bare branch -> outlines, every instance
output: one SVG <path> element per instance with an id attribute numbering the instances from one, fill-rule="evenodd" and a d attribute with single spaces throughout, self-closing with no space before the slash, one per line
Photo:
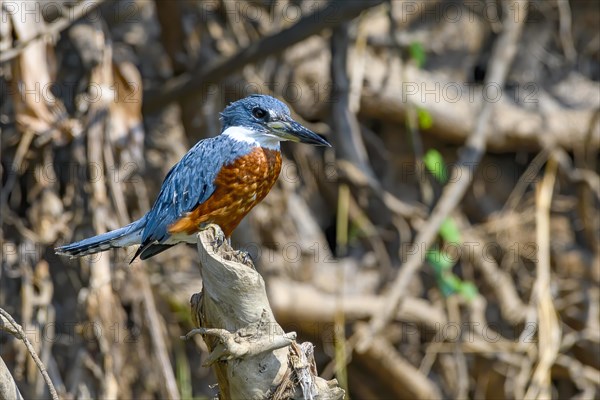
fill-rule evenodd
<path id="1" fill-rule="evenodd" d="M 489 122 L 494 104 L 482 99 L 482 108 L 478 118 L 476 128 L 466 144 L 456 168 L 460 170 L 461 176 L 465 177 L 447 185 L 429 220 L 419 232 L 414 242 L 420 244 L 425 250 L 429 248 L 435 239 L 442 223 L 450 213 L 458 205 L 472 180 L 473 174 L 468 173 L 470 166 L 478 164 L 486 149 Z M 526 16 L 527 1 L 516 1 L 512 4 L 522 11 L 518 17 L 510 11 L 506 3 L 506 16 L 504 20 L 504 30 L 495 44 L 490 62 L 490 67 L 486 82 L 503 87 L 509 69 L 517 50 L 517 45 Z M 422 254 L 418 252 L 411 255 L 400 271 L 392 285 L 385 302 L 386 307 L 382 313 L 375 316 L 371 322 L 370 327 L 362 337 L 356 348 L 360 351 L 365 351 L 369 346 L 371 341 L 391 320 L 408 292 L 407 288 L 411 281 L 412 277 L 422 265 Z"/>
<path id="2" fill-rule="evenodd" d="M 281 31 L 265 37 L 250 46 L 241 49 L 230 57 L 219 59 L 189 74 L 184 74 L 170 80 L 159 90 L 155 92 L 150 92 L 144 95 L 144 112 L 156 110 L 177 99 L 186 97 L 198 92 L 208 82 L 216 82 L 232 73 L 241 69 L 246 65 L 259 59 L 282 52 L 292 45 L 305 39 L 327 28 L 334 27 L 357 16 L 364 10 L 382 3 L 384 0 L 371 0 L 346 2 L 342 0 L 333 0 L 324 7 L 304 17 L 294 25 Z"/>
<path id="3" fill-rule="evenodd" d="M 0 315 L 8 321 L 16 333 L 16 337 L 22 340 L 37 366 L 41 373 L 48 387 L 51 396 L 53 400 L 59 400 L 59 398 L 55 388 L 48 374 L 46 369 L 26 335 L 22 328 L 12 317 L 9 313 L 4 310 L 5 309 L 0 308 Z M 7 328 L 6 331 L 10 331 Z"/>
<path id="4" fill-rule="evenodd" d="M 94 10 L 104 2 L 104 0 L 88 0 L 75 5 L 69 15 L 62 17 L 38 32 L 34 35 L 27 39 L 19 42 L 15 47 L 4 52 L 0 56 L 0 64 L 7 62 L 18 56 L 28 45 L 44 38 L 50 37 L 54 37 L 80 19 L 84 17 Z"/>

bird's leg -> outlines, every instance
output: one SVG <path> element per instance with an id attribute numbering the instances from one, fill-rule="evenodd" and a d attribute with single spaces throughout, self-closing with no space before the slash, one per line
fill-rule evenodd
<path id="1" fill-rule="evenodd" d="M 243 264 L 248 264 L 248 260 L 249 261 L 253 262 L 252 258 L 249 252 L 242 250 L 236 250 L 236 255 L 239 259 L 240 257 Z"/>
<path id="2" fill-rule="evenodd" d="M 211 242 L 212 247 L 218 250 L 223 244 L 227 241 L 229 245 L 231 244 L 229 238 L 225 238 L 224 236 L 220 235 L 218 237 L 217 235 L 212 243 Z"/>
<path id="3" fill-rule="evenodd" d="M 229 246 L 234 252 L 238 259 L 241 259 L 242 264 L 248 264 L 248 261 L 253 261 L 249 253 L 243 250 L 234 250 L 232 246 L 231 237 L 227 237 L 223 235 L 217 235 L 210 245 L 216 250 L 219 250 L 222 245 L 227 242 Z"/>
<path id="4" fill-rule="evenodd" d="M 218 250 L 225 243 L 227 243 L 231 248 L 231 237 L 226 237 L 223 235 L 219 235 L 215 237 L 214 241 L 212 241 L 211 246 Z"/>

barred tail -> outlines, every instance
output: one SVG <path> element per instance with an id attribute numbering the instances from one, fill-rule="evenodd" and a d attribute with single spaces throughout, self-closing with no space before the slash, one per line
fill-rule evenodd
<path id="1" fill-rule="evenodd" d="M 56 248 L 55 252 L 60 255 L 67 255 L 73 257 L 78 257 L 98 253 L 116 247 L 124 247 L 139 244 L 141 243 L 141 236 L 145 225 L 143 219 L 134 222 L 124 227 L 102 234 L 63 246 Z"/>

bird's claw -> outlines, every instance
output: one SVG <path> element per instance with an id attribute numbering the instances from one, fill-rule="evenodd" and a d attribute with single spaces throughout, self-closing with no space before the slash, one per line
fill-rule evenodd
<path id="1" fill-rule="evenodd" d="M 218 250 L 226 241 L 231 247 L 231 243 L 230 238 L 226 238 L 224 237 L 225 236 L 219 235 L 212 241 L 211 245 L 214 246 L 212 247 Z"/>
<path id="2" fill-rule="evenodd" d="M 250 253 L 242 250 L 237 250 L 236 253 L 237 258 L 241 260 L 243 264 L 247 264 L 250 262 L 248 261 L 252 261 L 252 257 L 251 257 Z"/>

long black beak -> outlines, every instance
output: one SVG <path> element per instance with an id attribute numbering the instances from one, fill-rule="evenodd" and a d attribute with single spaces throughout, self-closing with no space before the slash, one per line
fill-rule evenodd
<path id="1" fill-rule="evenodd" d="M 275 121 L 267 123 L 267 124 L 275 134 L 286 140 L 322 146 L 332 147 L 330 143 L 319 135 L 308 129 L 296 121 L 290 120 L 292 121 Z"/>

